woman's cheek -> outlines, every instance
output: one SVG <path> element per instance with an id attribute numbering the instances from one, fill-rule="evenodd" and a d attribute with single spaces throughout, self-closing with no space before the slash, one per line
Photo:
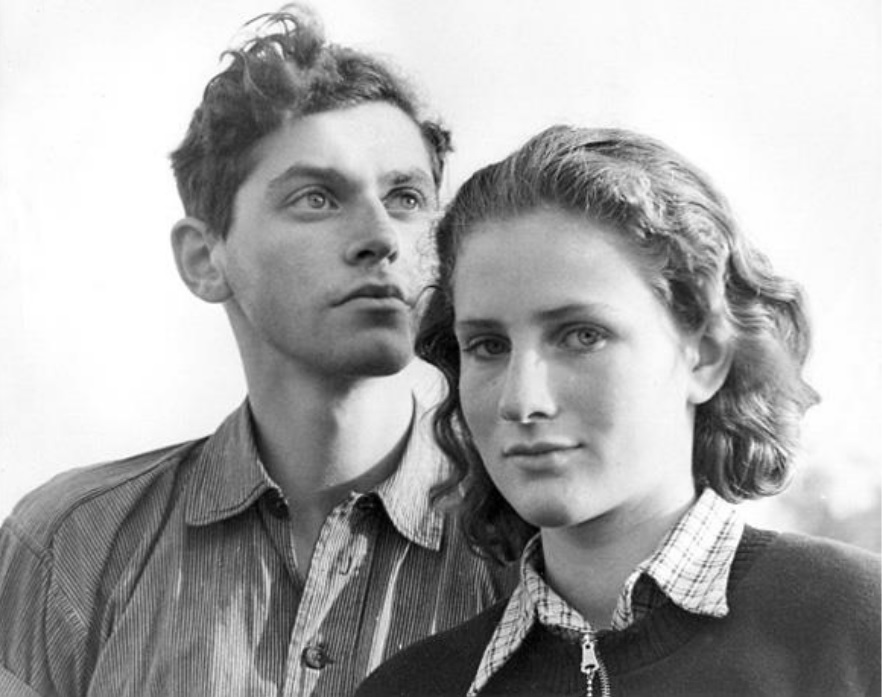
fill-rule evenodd
<path id="1" fill-rule="evenodd" d="M 496 410 L 494 405 L 492 385 L 470 372 L 464 372 L 460 381 L 460 396 L 464 418 L 477 447 L 484 452 L 492 433 Z"/>

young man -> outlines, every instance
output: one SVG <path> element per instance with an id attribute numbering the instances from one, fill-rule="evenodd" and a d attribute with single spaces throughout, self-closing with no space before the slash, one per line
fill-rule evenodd
<path id="1" fill-rule="evenodd" d="M 430 505 L 430 491 L 444 477 L 445 463 L 432 444 L 408 374 L 417 310 L 425 281 L 420 252 L 431 224 L 449 138 L 440 126 L 420 119 L 413 99 L 401 81 L 371 56 L 325 43 L 314 16 L 296 10 L 267 17 L 264 33 L 230 54 L 231 64 L 210 82 L 184 141 L 171 157 L 187 217 L 176 224 L 171 238 L 179 271 L 189 289 L 205 301 L 224 304 L 240 349 L 249 397 L 209 438 L 62 475 L 21 501 L 0 532 L 0 693 L 22 695 L 346 695 L 380 662 L 417 639 L 463 621 L 508 592 L 510 575 L 470 555 L 451 518 Z"/>

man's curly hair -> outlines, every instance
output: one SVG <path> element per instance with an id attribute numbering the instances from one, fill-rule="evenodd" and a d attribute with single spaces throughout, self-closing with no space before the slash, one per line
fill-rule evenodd
<path id="1" fill-rule="evenodd" d="M 374 102 L 385 102 L 400 108 L 420 129 L 429 153 L 436 186 L 440 184 L 446 157 L 450 150 L 450 133 L 436 122 L 421 118 L 417 98 L 407 83 L 380 60 L 359 50 L 327 43 L 319 18 L 305 6 L 288 4 L 280 12 L 262 15 L 247 24 L 256 26 L 257 36 L 223 54 L 231 63 L 207 83 L 200 106 L 196 109 L 183 142 L 170 156 L 185 214 L 201 219 L 221 238 L 225 238 L 232 222 L 234 196 L 254 165 L 252 155 L 255 144 L 287 121 L 308 115 Z"/>

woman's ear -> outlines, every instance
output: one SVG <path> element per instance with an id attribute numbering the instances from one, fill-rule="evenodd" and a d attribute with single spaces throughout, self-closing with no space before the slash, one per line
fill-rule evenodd
<path id="1" fill-rule="evenodd" d="M 215 248 L 223 243 L 210 229 L 207 224 L 197 218 L 185 217 L 175 224 L 171 233 L 172 248 L 179 274 L 186 285 L 194 295 L 208 302 L 219 303 L 229 299 L 232 293 L 227 283 L 223 267 L 220 263 Z"/>
<path id="2" fill-rule="evenodd" d="M 722 386 L 730 370 L 734 354 L 734 348 L 731 335 L 720 327 L 708 324 L 696 335 L 693 353 L 694 359 L 692 363 L 692 381 L 689 392 L 690 401 L 696 405 L 706 402 L 712 398 Z"/>

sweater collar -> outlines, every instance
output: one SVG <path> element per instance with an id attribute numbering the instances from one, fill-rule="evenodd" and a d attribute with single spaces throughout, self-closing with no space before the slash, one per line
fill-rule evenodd
<path id="1" fill-rule="evenodd" d="M 612 625 L 614 630 L 625 629 L 667 599 L 690 613 L 723 618 L 729 611 L 726 597 L 729 575 L 744 526 L 734 507 L 707 488 L 661 542 L 654 553 L 638 566 L 625 582 L 614 615 Z M 485 650 L 468 694 L 475 696 L 517 650 L 536 621 L 565 634 L 577 635 L 596 632 L 589 623 L 545 582 L 543 574 L 541 539 L 538 534 L 526 545 L 521 563 L 521 578 Z M 661 592 L 638 605 L 633 602 L 635 587 L 644 579 L 651 579 Z"/>

